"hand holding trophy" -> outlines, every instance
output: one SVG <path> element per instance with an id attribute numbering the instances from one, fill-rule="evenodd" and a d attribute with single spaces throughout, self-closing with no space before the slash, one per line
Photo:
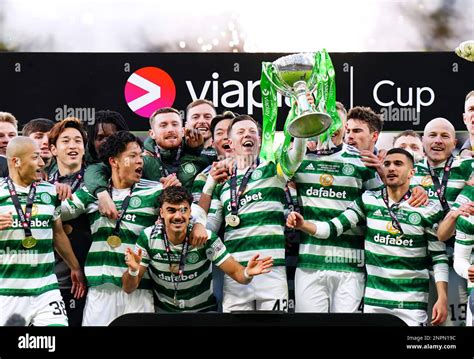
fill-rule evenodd
<path id="1" fill-rule="evenodd" d="M 324 50 L 314 53 L 304 53 L 294 54 L 282 57 L 273 62 L 262 62 L 261 90 L 262 94 L 263 120 L 263 132 L 260 156 L 264 159 L 271 161 L 276 159 L 273 149 L 274 136 L 276 128 L 277 110 L 277 92 L 291 98 L 292 105 L 284 126 L 285 139 L 278 157 L 281 165 L 285 166 L 287 151 L 290 145 L 292 137 L 306 138 L 320 136 L 320 142 L 329 141 L 330 137 L 342 124 L 336 110 L 335 72 L 329 54 Z M 315 101 L 314 106 L 308 102 L 307 93 L 315 93 Z"/>

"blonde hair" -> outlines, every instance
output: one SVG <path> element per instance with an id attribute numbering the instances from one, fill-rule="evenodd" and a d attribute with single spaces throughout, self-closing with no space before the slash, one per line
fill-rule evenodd
<path id="1" fill-rule="evenodd" d="M 6 122 L 12 124 L 18 132 L 18 123 L 16 119 L 11 113 L 7 112 L 1 112 L 0 110 L 0 122 Z"/>

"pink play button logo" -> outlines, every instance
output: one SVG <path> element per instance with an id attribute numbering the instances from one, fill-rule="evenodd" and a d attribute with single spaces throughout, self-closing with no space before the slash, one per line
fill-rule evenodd
<path id="1" fill-rule="evenodd" d="M 160 108 L 173 106 L 176 95 L 176 90 L 174 82 L 168 73 L 161 69 L 156 67 L 143 67 L 131 74 L 126 83 L 124 91 L 126 101 L 131 110 L 143 117 L 149 118 L 154 111 Z"/>

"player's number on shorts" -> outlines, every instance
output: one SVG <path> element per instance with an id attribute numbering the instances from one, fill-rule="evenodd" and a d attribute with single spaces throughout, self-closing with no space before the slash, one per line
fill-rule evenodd
<path id="1" fill-rule="evenodd" d="M 275 303 L 272 309 L 272 311 L 278 311 L 282 310 L 283 311 L 287 311 L 288 309 L 288 300 L 286 299 L 278 299 L 280 300 L 275 300 Z"/>
<path id="2" fill-rule="evenodd" d="M 49 306 L 53 306 L 53 307 L 54 310 L 53 315 L 67 315 L 64 303 L 62 302 L 55 301 L 50 303 L 49 302 Z"/>

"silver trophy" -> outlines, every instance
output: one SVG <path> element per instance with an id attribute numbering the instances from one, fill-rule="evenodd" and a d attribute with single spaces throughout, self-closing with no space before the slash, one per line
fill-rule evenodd
<path id="1" fill-rule="evenodd" d="M 299 53 L 282 57 L 272 63 L 275 76 L 274 81 L 271 81 L 279 93 L 287 97 L 292 97 L 296 100 L 297 106 L 297 116 L 287 125 L 287 129 L 291 136 L 295 137 L 306 138 L 316 136 L 326 131 L 330 126 L 332 122 L 331 118 L 325 111 L 325 99 L 319 102 L 317 110 L 308 102 L 307 93 L 313 93 L 316 88 L 318 81 L 316 73 L 314 54 L 308 53 Z"/>

